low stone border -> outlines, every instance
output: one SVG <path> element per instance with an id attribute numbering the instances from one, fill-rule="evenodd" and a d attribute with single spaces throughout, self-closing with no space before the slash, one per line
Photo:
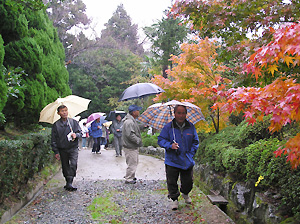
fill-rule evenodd
<path id="1" fill-rule="evenodd" d="M 159 148 L 161 147 L 156 148 L 152 146 L 147 146 L 149 147 L 140 147 L 139 152 L 142 154 L 151 155 L 158 156 L 159 158 L 164 160 L 165 156 L 165 149 L 163 148 Z"/>

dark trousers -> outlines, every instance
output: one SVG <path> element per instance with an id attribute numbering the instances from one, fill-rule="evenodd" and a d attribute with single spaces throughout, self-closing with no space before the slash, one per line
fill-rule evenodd
<path id="1" fill-rule="evenodd" d="M 178 200 L 178 198 L 180 194 L 178 188 L 178 184 L 177 184 L 179 176 L 180 176 L 180 180 L 181 184 L 180 187 L 180 192 L 187 195 L 192 190 L 193 184 L 193 167 L 189 168 L 190 169 L 185 170 L 167 165 L 165 165 L 168 191 L 168 198 L 170 198 L 173 200 Z"/>
<path id="2" fill-rule="evenodd" d="M 101 137 L 97 137 L 99 138 L 93 138 L 94 142 L 92 150 L 92 152 L 99 152 L 100 150 Z"/>
<path id="3" fill-rule="evenodd" d="M 77 166 L 78 156 L 78 147 L 75 148 L 59 150 L 60 157 L 61 161 L 62 167 L 63 176 L 66 178 L 67 177 L 75 177 L 76 175 Z"/>

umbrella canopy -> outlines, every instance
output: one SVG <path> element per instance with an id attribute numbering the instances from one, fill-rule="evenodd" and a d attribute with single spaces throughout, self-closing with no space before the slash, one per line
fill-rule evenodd
<path id="1" fill-rule="evenodd" d="M 158 94 L 162 92 L 166 92 L 163 89 L 156 85 L 151 83 L 139 83 L 131 86 L 124 90 L 118 101 L 124 101 L 139 98 L 147 96 L 152 95 Z"/>
<path id="2" fill-rule="evenodd" d="M 108 121 L 112 121 L 116 119 L 116 114 L 120 114 L 121 118 L 123 119 L 126 115 L 127 113 L 124 111 L 120 111 L 114 110 L 116 111 L 110 111 L 109 115 L 106 117 L 107 122 Z"/>
<path id="3" fill-rule="evenodd" d="M 84 111 L 87 110 L 89 104 L 91 100 L 87 99 L 77 96 L 73 95 L 70 95 L 64 98 L 59 98 L 54 102 L 49 104 L 45 107 L 43 109 L 40 113 L 40 117 L 39 122 L 44 122 L 52 124 L 59 119 L 60 119 L 60 117 L 57 113 L 57 109 L 60 105 L 64 105 L 67 106 L 68 110 L 68 116 L 71 118 Z"/>
<path id="4" fill-rule="evenodd" d="M 105 113 L 98 112 L 91 114 L 87 119 L 87 123 L 90 123 L 99 118 L 100 118 L 105 115 Z"/>
<path id="5" fill-rule="evenodd" d="M 83 127 L 83 123 L 87 123 L 87 118 L 83 118 L 85 119 L 81 119 L 79 122 L 80 127 L 82 128 Z"/>
<path id="6" fill-rule="evenodd" d="M 181 102 L 174 100 L 173 100 L 166 103 L 159 103 L 149 106 L 146 111 L 141 114 L 137 119 L 138 120 L 156 129 L 160 130 L 168 123 L 174 119 L 174 107 L 177 105 L 182 105 L 186 107 L 187 109 L 187 120 L 195 124 L 201 120 L 205 120 L 200 108 L 197 106 L 191 103 L 187 102 Z"/>
<path id="7" fill-rule="evenodd" d="M 109 121 L 107 119 L 106 121 L 106 116 L 101 116 L 100 119 L 100 123 L 103 124 Z"/>

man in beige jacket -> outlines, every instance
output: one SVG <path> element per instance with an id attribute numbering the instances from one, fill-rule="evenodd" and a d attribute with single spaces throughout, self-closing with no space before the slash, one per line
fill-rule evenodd
<path id="1" fill-rule="evenodd" d="M 138 163 L 139 147 L 143 146 L 142 145 L 142 140 L 141 135 L 140 128 L 136 120 L 136 119 L 139 115 L 139 112 L 142 108 L 135 105 L 132 105 L 128 107 L 129 113 L 124 117 L 123 121 L 122 138 L 126 161 L 127 166 L 125 178 L 125 183 L 128 184 L 134 184 L 136 183 L 136 179 L 135 175 Z"/>

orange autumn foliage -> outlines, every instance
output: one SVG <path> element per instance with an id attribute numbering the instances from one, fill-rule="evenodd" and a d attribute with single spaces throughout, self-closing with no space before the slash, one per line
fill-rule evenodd
<path id="1" fill-rule="evenodd" d="M 166 92 L 157 96 L 154 100 L 159 101 L 166 101 L 174 99 L 179 100 L 188 101 L 200 107 L 204 116 L 205 116 L 207 123 L 203 122 L 201 124 L 202 129 L 205 125 L 207 131 L 214 129 L 217 133 L 220 128 L 224 127 L 227 116 L 220 118 L 219 113 L 210 109 L 212 105 L 217 102 L 225 102 L 225 98 L 221 94 L 232 81 L 221 77 L 222 72 L 227 68 L 217 60 L 218 55 L 217 55 L 216 50 L 218 46 L 207 38 L 203 40 L 198 40 L 198 43 L 189 44 L 185 43 L 181 45 L 182 53 L 178 56 L 171 56 L 171 60 L 174 66 L 172 69 L 167 71 L 168 79 L 163 78 L 161 75 L 155 75 L 151 81 L 163 88 Z"/>
<path id="2" fill-rule="evenodd" d="M 287 124 L 293 122 L 300 123 L 300 85 L 297 79 L 299 75 L 298 73 L 289 75 L 277 73 L 283 75 L 270 84 L 262 88 L 256 88 L 252 87 L 231 89 L 227 91 L 227 103 L 223 104 L 223 108 L 230 112 L 235 111 L 244 111 L 246 120 L 250 123 L 254 123 L 257 119 L 261 120 L 266 115 L 272 115 L 270 128 L 268 129 L 272 132 L 277 131 Z M 255 75 L 256 79 L 261 76 L 266 75 L 266 71 L 272 74 L 280 69 L 279 63 L 283 63 L 297 71 L 297 67 L 300 66 L 300 23 L 294 23 L 290 25 L 277 30 L 273 30 L 274 34 L 273 41 L 257 50 L 249 59 L 249 63 L 245 65 L 246 71 Z M 287 155 L 287 159 L 291 164 L 293 168 L 297 168 L 300 163 L 300 132 L 294 137 L 289 139 L 284 148 L 280 148 L 274 152 L 278 157 L 283 154 Z"/>

